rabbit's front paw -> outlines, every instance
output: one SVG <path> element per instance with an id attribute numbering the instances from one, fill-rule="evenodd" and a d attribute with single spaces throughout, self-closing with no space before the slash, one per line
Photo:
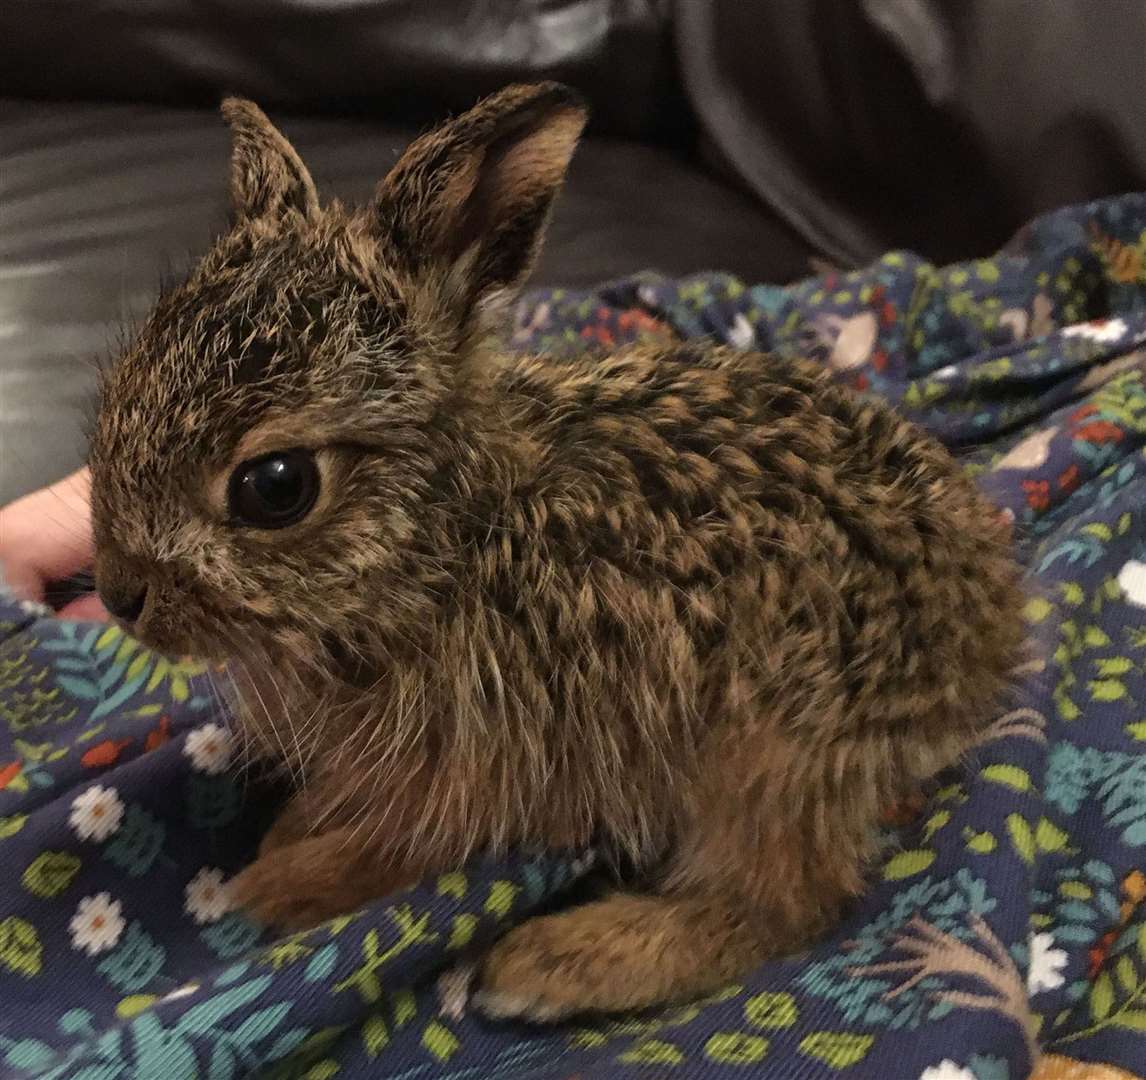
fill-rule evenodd
<path id="1" fill-rule="evenodd" d="M 289 850 L 285 847 L 263 855 L 231 880 L 230 889 L 235 905 L 244 910 L 258 923 L 277 930 L 294 931 L 308 930 L 345 912 L 331 896 L 308 888 L 308 880 L 305 874 L 301 874 L 295 861 L 282 855 Z"/>
<path id="2" fill-rule="evenodd" d="M 482 964 L 469 999 L 470 1006 L 491 1019 L 519 1019 L 541 1022 L 555 1021 L 574 1014 L 599 1009 L 601 984 L 607 973 L 596 970 L 592 954 L 580 956 L 569 938 L 566 922 L 569 916 L 556 915 L 531 919 L 515 929 L 495 945 Z"/>
<path id="3" fill-rule="evenodd" d="M 308 800 L 300 793 L 292 797 L 283 807 L 264 835 L 258 850 L 259 856 L 264 857 L 272 852 L 289 846 L 299 842 L 311 834 L 312 823 L 317 819 L 317 813 Z"/>
<path id="4" fill-rule="evenodd" d="M 265 841 L 258 858 L 232 881 L 231 889 L 236 903 L 265 925 L 293 931 L 310 929 L 323 922 L 356 911 L 372 901 L 415 885 L 420 875 L 417 867 L 392 864 L 368 851 L 355 850 L 351 842 L 354 836 L 345 829 L 337 829 L 274 846 Z"/>

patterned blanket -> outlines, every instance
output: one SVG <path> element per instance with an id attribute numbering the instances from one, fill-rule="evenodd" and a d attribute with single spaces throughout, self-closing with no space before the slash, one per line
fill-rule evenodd
<path id="1" fill-rule="evenodd" d="M 858 389 L 887 397 L 953 447 L 1008 516 L 1033 585 L 1026 614 L 1036 647 L 1012 702 L 967 765 L 888 817 L 889 850 L 845 924 L 806 955 L 771 963 L 708 1000 L 658 1014 L 540 1029 L 439 1016 L 433 981 L 444 968 L 540 906 L 564 901 L 586 865 L 536 857 L 462 868 L 309 933 L 273 941 L 228 905 L 226 879 L 247 862 L 282 793 L 257 777 L 230 770 L 231 740 L 207 671 L 154 656 L 114 628 L 56 621 L 8 598 L 0 608 L 0 1076 L 93 1080 L 264 1077 L 520 1078 L 733 1076 L 1012 1080 L 1029 1075 L 1040 1053 L 1039 1077 L 1113 1077 L 1146 1071 L 1146 195 L 1130 196 L 1054 213 L 1031 224 L 997 257 L 939 269 L 909 254 L 891 253 L 870 268 L 776 289 L 709 274 L 677 282 L 646 275 L 587 293 L 551 291 L 524 300 L 511 333 L 513 346 L 567 353 L 642 337 L 714 337 L 738 346 L 817 356 Z"/>

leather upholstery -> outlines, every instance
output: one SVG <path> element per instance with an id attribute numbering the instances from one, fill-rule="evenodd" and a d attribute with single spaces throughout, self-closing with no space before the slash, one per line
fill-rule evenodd
<path id="1" fill-rule="evenodd" d="M 164 273 L 178 273 L 225 223 L 228 135 L 215 111 L 114 105 L 29 103 L 0 101 L 0 503 L 60 476 L 83 460 L 85 420 L 93 409 L 94 359 L 108 356 L 125 321 L 146 311 Z M 752 280 L 786 281 L 806 272 L 809 248 L 750 197 L 715 181 L 666 148 L 603 137 L 588 139 L 578 152 L 534 282 L 548 284 L 588 284 L 648 268 L 676 275 L 706 269 L 726 269 Z M 308 161 L 325 196 L 365 197 L 413 132 L 375 123 L 284 116 L 273 113 Z"/>
<path id="2" fill-rule="evenodd" d="M 676 36 L 686 90 L 717 160 L 839 265 L 863 264 L 891 248 L 911 248 L 940 263 L 991 253 L 1032 216 L 1075 202 L 1146 187 L 1146 119 L 1139 73 L 1146 44 L 1146 6 L 1133 0 L 1053 0 L 805 0 L 776 4 L 724 0 L 676 0 Z"/>
<path id="3" fill-rule="evenodd" d="M 682 120 L 671 33 L 671 0 L 98 0 L 8 0 L 0 6 L 0 80 L 8 96 L 211 105 L 224 90 L 251 97 L 264 105 L 390 119 L 428 118 L 468 107 L 475 99 L 512 81 L 554 78 L 578 86 L 590 100 L 598 130 L 638 137 L 680 126 Z"/>
<path id="4" fill-rule="evenodd" d="M 890 247 L 910 247 L 939 262 L 989 253 L 1032 215 L 1065 203 L 1146 186 L 1146 116 L 1137 75 L 1146 42 L 1146 7 L 1135 0 L 1109 0 L 1095 18 L 1093 0 L 1056 0 L 1052 19 L 1043 0 L 793 0 L 780 4 L 714 0 L 5 0 L 0 15 L 0 502 L 58 475 L 83 457 L 82 415 L 91 398 L 90 356 L 105 354 L 118 322 L 147 308 L 163 269 L 179 270 L 223 222 L 226 136 L 212 109 L 224 90 L 252 95 L 286 123 L 330 193 L 364 195 L 415 129 L 514 79 L 559 78 L 578 86 L 593 106 L 594 120 L 574 167 L 537 282 L 583 284 L 650 267 L 674 274 L 719 267 L 758 281 L 783 282 L 804 273 L 813 248 L 844 265 L 863 263 Z M 698 165 L 697 143 L 707 148 L 708 168 Z"/>

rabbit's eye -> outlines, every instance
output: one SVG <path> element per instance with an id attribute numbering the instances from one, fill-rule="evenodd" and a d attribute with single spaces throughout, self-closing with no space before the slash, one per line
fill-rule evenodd
<path id="1" fill-rule="evenodd" d="M 240 465 L 232 475 L 229 485 L 228 496 L 230 514 L 236 524 L 266 529 L 282 528 L 301 520 L 316 502 L 320 484 L 318 469 L 310 452 L 299 448 L 268 454 Z"/>

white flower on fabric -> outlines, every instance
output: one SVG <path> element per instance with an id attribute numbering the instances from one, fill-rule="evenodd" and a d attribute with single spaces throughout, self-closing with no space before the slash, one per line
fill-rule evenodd
<path id="1" fill-rule="evenodd" d="M 995 468 L 1000 470 L 1017 469 L 1023 470 L 1041 467 L 1048 460 L 1052 441 L 1059 432 L 1059 427 L 1051 427 L 1037 432 L 1022 440 L 1009 450 L 996 464 Z"/>
<path id="2" fill-rule="evenodd" d="M 1011 330 L 1013 341 L 1017 343 L 1023 341 L 1027 336 L 1027 332 L 1031 321 L 1028 312 L 1022 308 L 1011 308 L 1002 312 L 998 319 L 998 324 Z"/>
<path id="3" fill-rule="evenodd" d="M 838 371 L 850 371 L 862 366 L 870 361 L 878 340 L 878 322 L 874 312 L 866 311 L 844 320 L 830 319 L 823 324 L 829 333 L 836 331 L 829 360 L 830 367 Z"/>
<path id="4" fill-rule="evenodd" d="M 933 377 L 940 380 L 948 380 L 956 377 L 959 371 L 958 365 L 952 364 L 939 369 L 933 373 Z"/>
<path id="5" fill-rule="evenodd" d="M 73 948 L 84 951 L 93 956 L 113 948 L 117 943 L 124 929 L 124 921 L 121 914 L 121 905 L 119 901 L 113 901 L 107 891 L 81 900 L 69 924 Z"/>
<path id="6" fill-rule="evenodd" d="M 1028 992 L 1032 995 L 1045 990 L 1052 990 L 1061 987 L 1065 980 L 1063 972 L 1068 962 L 1068 955 L 1064 950 L 1055 948 L 1053 933 L 1043 932 L 1032 936 L 1030 940 L 1030 960 L 1027 980 Z"/>
<path id="7" fill-rule="evenodd" d="M 937 1065 L 926 1068 L 920 1075 L 919 1080 L 976 1080 L 974 1073 L 968 1068 L 960 1066 L 949 1059 L 945 1059 Z"/>
<path id="8" fill-rule="evenodd" d="M 226 769 L 231 759 L 232 747 L 232 735 L 224 728 L 212 722 L 193 729 L 188 735 L 182 751 L 190 760 L 196 770 L 217 776 Z"/>
<path id="9" fill-rule="evenodd" d="M 0 600 L 14 605 L 25 614 L 35 616 L 50 615 L 51 611 L 47 606 L 37 601 L 28 599 L 18 593 L 15 588 L 0 575 Z"/>
<path id="10" fill-rule="evenodd" d="M 232 901 L 229 889 L 223 878 L 222 871 L 204 866 L 185 887 L 185 911 L 200 925 L 217 921 L 231 909 Z"/>
<path id="11" fill-rule="evenodd" d="M 179 1000 L 190 996 L 196 993 L 200 988 L 200 984 L 196 983 L 187 983 L 171 991 L 162 997 L 157 1004 L 164 1004 L 168 1002 Z"/>
<path id="12" fill-rule="evenodd" d="M 118 829 L 124 813 L 124 806 L 115 789 L 96 785 L 87 789 L 73 800 L 68 822 L 82 840 L 104 841 Z"/>
<path id="13" fill-rule="evenodd" d="M 1135 606 L 1146 607 L 1146 563 L 1135 560 L 1130 560 L 1124 564 L 1119 572 L 1117 580 L 1127 600 Z"/>
<path id="14" fill-rule="evenodd" d="M 744 314 L 738 313 L 728 331 L 728 341 L 736 348 L 746 350 L 752 348 L 756 342 L 756 335 L 753 327 Z"/>
<path id="15" fill-rule="evenodd" d="M 1077 324 L 1063 328 L 1062 335 L 1069 337 L 1080 337 L 1097 343 L 1111 343 L 1119 341 L 1127 332 L 1128 328 L 1124 319 L 1115 318 L 1107 320 L 1099 320 Z"/>
<path id="16" fill-rule="evenodd" d="M 53 614 L 52 609 L 45 604 L 38 601 L 16 598 L 17 605 L 23 614 L 38 618 L 48 617 Z"/>

